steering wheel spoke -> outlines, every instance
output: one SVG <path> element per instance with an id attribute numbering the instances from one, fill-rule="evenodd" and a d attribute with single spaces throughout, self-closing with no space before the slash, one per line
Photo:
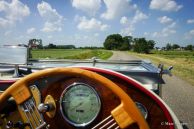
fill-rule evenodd
<path id="1" fill-rule="evenodd" d="M 11 93 L 10 92 L 11 95 L 15 100 L 17 104 L 21 104 L 22 103 L 31 97 L 31 93 L 28 87 L 24 84 L 19 86 L 18 87 L 13 89 Z"/>
<path id="2" fill-rule="evenodd" d="M 134 123 L 135 123 L 135 122 L 130 115 L 125 109 L 123 106 L 123 104 L 120 104 L 120 105 L 115 108 L 115 109 L 111 111 L 111 113 L 113 117 L 119 126 L 121 128 L 125 128 Z"/>

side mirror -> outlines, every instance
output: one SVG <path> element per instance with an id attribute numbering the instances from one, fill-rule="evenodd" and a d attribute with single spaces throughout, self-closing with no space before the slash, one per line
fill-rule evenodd
<path id="1" fill-rule="evenodd" d="M 168 69 L 170 72 L 173 68 L 173 66 L 170 66 Z"/>
<path id="2" fill-rule="evenodd" d="M 173 69 L 173 66 L 171 66 L 167 69 L 163 70 L 162 74 L 169 74 L 167 75 L 172 76 L 171 70 Z"/>
<path id="3" fill-rule="evenodd" d="M 163 74 L 169 74 L 167 75 L 172 76 L 171 71 L 173 68 L 173 66 L 171 66 L 167 69 L 164 69 L 164 65 L 163 64 L 159 64 L 158 67 L 160 70 L 161 77 Z"/>

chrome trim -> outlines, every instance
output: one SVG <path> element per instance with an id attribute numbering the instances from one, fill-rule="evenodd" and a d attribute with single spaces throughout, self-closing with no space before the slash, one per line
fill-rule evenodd
<path id="1" fill-rule="evenodd" d="M 139 102 L 135 102 L 135 103 L 137 107 L 140 111 L 144 118 L 147 119 L 148 117 L 148 110 L 147 109 L 143 104 Z M 144 113 L 143 115 L 141 111 L 138 107 L 138 106 L 142 106 L 140 107 L 144 109 L 146 113 L 144 117 Z"/>
<path id="2" fill-rule="evenodd" d="M 17 66 L 22 65 L 27 65 L 28 63 L 29 50 L 28 47 L 15 45 L 3 45 L 5 46 L 0 46 L 0 48 L 13 48 L 14 49 L 15 48 L 26 49 L 26 54 L 24 58 L 25 58 L 25 62 L 21 63 L 17 63 L 13 62 L 14 63 L 4 62 L 0 62 L 0 64 L 5 65 L 19 65 Z"/>
<path id="3" fill-rule="evenodd" d="M 60 111 L 64 119 L 70 124 L 76 127 L 84 127 L 88 125 L 94 121 L 97 117 L 99 114 L 101 110 L 101 100 L 96 90 L 91 86 L 85 83 L 79 82 L 74 82 L 74 83 L 68 86 L 62 93 L 60 97 L 60 102 L 59 100 L 60 104 Z M 92 119 L 88 122 L 87 123 L 77 124 L 68 119 L 63 112 L 62 99 L 65 93 L 71 88 L 77 85 L 83 85 L 88 87 L 95 93 L 98 100 L 100 106 L 99 110 L 96 114 L 93 119 Z"/>

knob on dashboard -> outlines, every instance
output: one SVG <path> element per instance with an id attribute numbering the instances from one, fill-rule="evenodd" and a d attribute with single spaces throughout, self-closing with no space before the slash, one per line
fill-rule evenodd
<path id="1" fill-rule="evenodd" d="M 24 129 L 25 127 L 31 125 L 28 123 L 24 123 L 20 121 L 18 121 L 15 123 L 11 122 L 13 121 L 8 121 L 6 125 L 6 128 L 9 129 L 15 129 L 16 128 L 20 129 Z"/>
<path id="2" fill-rule="evenodd" d="M 44 101 L 44 104 L 47 104 L 51 106 L 48 108 L 51 108 L 47 110 L 50 110 L 46 112 L 46 114 L 49 118 L 53 118 L 55 116 L 56 112 L 56 104 L 54 99 L 51 95 L 47 95 Z"/>
<path id="3" fill-rule="evenodd" d="M 40 103 L 38 106 L 38 111 L 42 113 L 45 113 L 51 111 L 53 108 L 52 104 L 48 104 Z"/>
<path id="4" fill-rule="evenodd" d="M 6 128 L 9 129 L 14 127 L 14 123 L 12 121 L 8 121 L 6 125 Z"/>

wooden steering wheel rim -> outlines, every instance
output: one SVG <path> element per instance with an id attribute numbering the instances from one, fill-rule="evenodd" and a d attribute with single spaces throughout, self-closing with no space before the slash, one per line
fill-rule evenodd
<path id="1" fill-rule="evenodd" d="M 95 81 L 99 82 L 111 90 L 115 94 L 120 98 L 121 102 L 121 104 L 111 111 L 111 114 L 117 123 L 120 127 L 121 128 L 125 128 L 131 124 L 135 123 L 135 121 L 138 125 L 140 129 L 149 129 L 148 125 L 146 121 L 143 117 L 133 101 L 121 88 L 114 83 L 108 79 L 96 73 L 78 68 L 51 68 L 53 69 L 49 69 L 41 70 L 39 71 L 26 76 L 19 80 L 13 84 L 1 94 L 0 99 L 0 106 L 4 102 L 11 96 L 13 97 L 18 105 L 23 103 L 25 101 L 31 97 L 31 93 L 27 86 L 28 82 L 31 82 L 39 78 L 56 75 L 61 74 L 81 76 L 83 76 L 89 79 L 95 80 Z"/>

